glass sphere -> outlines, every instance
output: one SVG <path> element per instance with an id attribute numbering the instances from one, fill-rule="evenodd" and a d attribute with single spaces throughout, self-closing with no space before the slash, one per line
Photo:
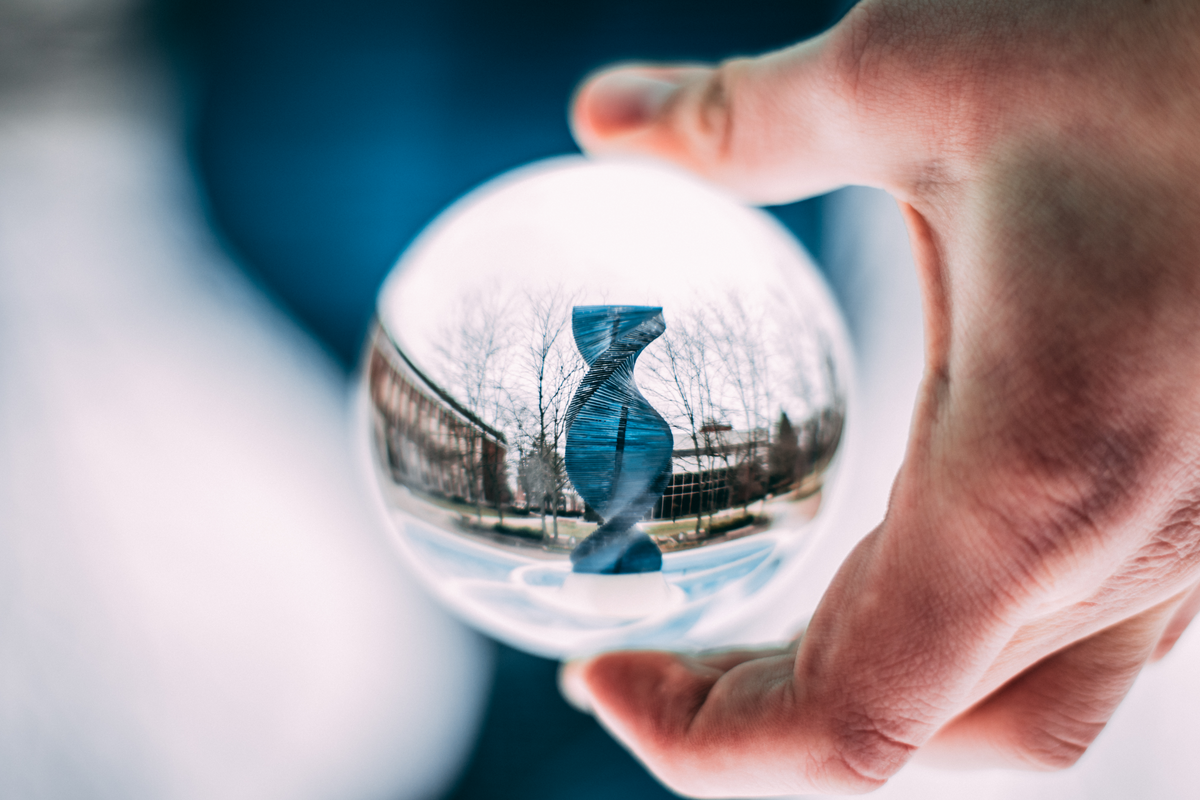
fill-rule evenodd
<path id="1" fill-rule="evenodd" d="M 617 648 L 722 645 L 704 631 L 737 629 L 739 614 L 807 548 L 843 432 L 851 371 L 848 341 L 830 293 L 804 250 L 773 218 L 665 166 L 558 158 L 514 171 L 472 192 L 437 218 L 404 254 L 381 291 L 362 375 L 363 423 L 374 478 L 401 554 L 436 596 L 467 621 L 501 640 L 542 655 L 559 658 Z"/>

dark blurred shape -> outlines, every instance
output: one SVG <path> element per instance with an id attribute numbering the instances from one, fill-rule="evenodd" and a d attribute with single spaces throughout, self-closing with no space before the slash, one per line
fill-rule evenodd
<path id="1" fill-rule="evenodd" d="M 523 162 L 576 150 L 566 123 L 566 105 L 576 83 L 593 68 L 619 59 L 711 60 L 783 46 L 823 28 L 841 12 L 839 0 L 746 0 L 735 5 L 713 0 L 594 0 L 488 3 L 471 0 L 400 2 L 385 0 L 163 0 L 160 13 L 192 90 L 192 151 L 214 224 L 241 261 L 349 366 L 357 358 L 378 285 L 405 245 L 438 211 L 473 186 Z"/>
<path id="2" fill-rule="evenodd" d="M 478 747 L 458 786 L 446 800 L 665 800 L 676 796 L 662 786 L 589 716 L 576 711 L 565 703 L 555 686 L 558 663 L 534 657 L 499 644 L 495 683 Z"/>

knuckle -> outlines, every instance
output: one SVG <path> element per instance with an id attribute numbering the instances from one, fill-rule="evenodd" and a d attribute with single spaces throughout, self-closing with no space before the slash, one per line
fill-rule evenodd
<path id="1" fill-rule="evenodd" d="M 738 134 L 745 126 L 738 124 L 739 117 L 745 116 L 748 96 L 754 89 L 744 78 L 749 64 L 744 58 L 722 62 L 696 87 L 689 102 L 680 108 L 681 113 L 675 119 L 674 138 L 688 143 L 688 151 L 697 162 L 694 166 L 706 172 L 710 171 L 719 173 L 733 166 L 752 149 L 755 143 L 752 136 L 744 144 L 738 141 Z"/>
<path id="2" fill-rule="evenodd" d="M 840 780 L 859 791 L 867 791 L 882 785 L 908 761 L 917 748 L 910 733 L 915 724 L 906 721 L 886 722 L 861 715 L 856 719 L 844 722 L 835 730 L 833 749 L 836 770 L 841 773 Z"/>
<path id="3" fill-rule="evenodd" d="M 1052 722 L 1025 727 L 1017 744 L 1018 753 L 1032 768 L 1047 771 L 1056 771 L 1071 767 L 1079 760 L 1103 728 L 1104 723 L 1093 723 L 1062 718 Z"/>
<path id="4" fill-rule="evenodd" d="M 779 101 L 764 90 L 756 59 L 736 58 L 719 63 L 692 91 L 689 98 L 679 106 L 672 122 L 671 141 L 683 143 L 692 168 L 719 180 L 735 179 L 744 173 L 772 167 L 769 155 L 770 127 Z"/>
<path id="5" fill-rule="evenodd" d="M 1176 499 L 1166 514 L 1163 523 L 1137 557 L 1138 566 L 1144 570 L 1153 573 L 1188 571 L 1200 564 L 1200 487 Z"/>
<path id="6" fill-rule="evenodd" d="M 740 62 L 731 60 L 722 63 L 714 70 L 702 87 L 699 102 L 698 124 L 699 132 L 707 142 L 712 160 L 718 163 L 728 161 L 732 153 L 735 132 L 734 85 L 737 81 Z"/>

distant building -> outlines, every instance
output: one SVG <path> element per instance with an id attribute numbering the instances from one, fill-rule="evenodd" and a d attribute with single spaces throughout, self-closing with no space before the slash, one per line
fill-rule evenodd
<path id="1" fill-rule="evenodd" d="M 469 504 L 481 503 L 495 507 L 510 500 L 511 493 L 507 479 L 507 444 L 504 434 L 486 423 L 428 378 L 395 346 L 381 329 L 376 328 L 368 367 L 369 386 L 375 412 L 376 441 L 393 478 L 397 483 L 425 493 Z"/>
<path id="2" fill-rule="evenodd" d="M 675 433 L 671 478 L 662 496 L 650 512 L 649 519 L 678 519 L 750 504 L 766 497 L 794 491 L 808 494 L 820 488 L 823 474 L 840 440 L 844 413 L 837 407 L 827 407 L 820 410 L 796 426 L 782 413 L 773 434 L 766 428 L 737 431 L 729 425 L 708 421 L 694 434 Z"/>
<path id="3" fill-rule="evenodd" d="M 770 445 L 769 432 L 763 428 L 740 431 L 733 430 L 731 426 L 708 421 L 694 434 L 675 432 L 672 459 L 672 476 L 662 496 L 650 512 L 649 519 L 674 519 L 713 512 L 759 499 L 766 493 L 762 467 Z"/>

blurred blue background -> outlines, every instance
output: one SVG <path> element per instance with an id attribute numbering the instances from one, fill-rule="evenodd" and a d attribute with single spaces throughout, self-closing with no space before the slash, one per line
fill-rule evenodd
<path id="1" fill-rule="evenodd" d="M 229 251 L 258 282 L 326 345 L 348 371 L 354 366 L 381 281 L 407 243 L 444 207 L 474 186 L 510 168 L 547 156 L 577 151 L 567 126 L 567 103 L 577 82 L 597 67 L 622 59 L 708 61 L 782 47 L 828 27 L 852 4 L 846 0 L 589 0 L 519 2 L 358 0 L 183 0 L 159 4 L 158 21 L 186 91 L 190 155 L 214 227 Z M 474 755 L 452 798 L 644 798 L 670 796 L 591 719 L 567 707 L 555 689 L 556 664 L 500 646 L 489 707 Z M 820 200 L 774 209 L 819 258 Z"/>
<path id="2" fill-rule="evenodd" d="M 597 2 L 500 4 L 293 0 L 0 0 L 0 799 L 185 800 L 668 797 L 662 788 L 589 718 L 566 707 L 555 687 L 556 664 L 483 641 L 422 595 L 387 544 L 348 435 L 348 387 L 379 282 L 417 230 L 464 191 L 517 164 L 574 150 L 565 119 L 569 95 L 587 71 L 620 59 L 713 59 L 785 45 L 827 26 L 844 11 L 840 2 Z M 841 481 L 823 514 L 828 532 L 791 583 L 781 610 L 800 625 L 849 550 L 882 519 L 904 448 L 924 363 L 919 291 L 904 223 L 892 198 L 880 190 L 852 187 L 773 211 L 812 249 L 846 315 L 857 361 Z M 940 772 L 915 762 L 875 794 L 892 800 L 1196 798 L 1195 754 L 1200 748 L 1200 639 L 1193 634 L 1142 677 L 1081 763 L 1063 773 Z"/>
<path id="3" fill-rule="evenodd" d="M 241 262 L 348 365 L 354 363 L 381 279 L 406 244 L 442 208 L 480 182 L 531 160 L 577 150 L 567 127 L 567 103 L 575 86 L 590 70 L 627 59 L 709 61 L 781 47 L 815 33 L 840 16 L 848 0 L 748 0 L 735 4 L 713 0 L 587 0 L 490 3 L 468 0 L 417 3 L 381 0 L 247 0 L 176 0 L 161 8 L 162 25 L 187 89 L 195 172 L 207 195 L 212 222 Z M 800 205 L 779 212 L 810 244 L 817 229 L 816 209 Z"/>

